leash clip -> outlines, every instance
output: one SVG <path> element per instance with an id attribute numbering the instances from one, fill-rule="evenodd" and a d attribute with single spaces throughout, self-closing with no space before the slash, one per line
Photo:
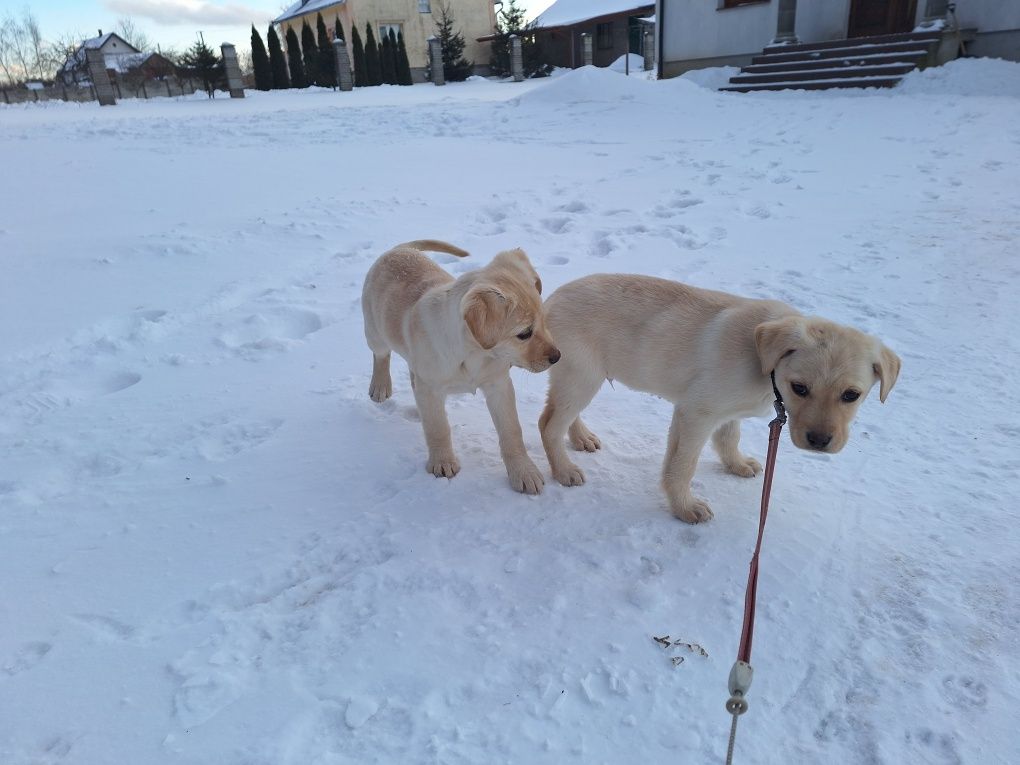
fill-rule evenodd
<path id="1" fill-rule="evenodd" d="M 784 404 L 783 398 L 779 390 L 775 380 L 775 369 L 770 374 L 770 378 L 774 394 L 774 405 L 776 413 L 776 417 L 769 425 L 777 424 L 781 427 L 787 423 L 787 415 Z"/>
<path id="2" fill-rule="evenodd" d="M 777 398 L 773 403 L 776 413 L 776 419 L 772 422 L 778 422 L 781 427 L 787 423 L 787 414 L 782 400 Z"/>

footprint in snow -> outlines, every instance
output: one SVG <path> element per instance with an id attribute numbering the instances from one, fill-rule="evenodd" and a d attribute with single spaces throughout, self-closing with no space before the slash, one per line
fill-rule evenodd
<path id="1" fill-rule="evenodd" d="M 566 217 L 555 217 L 540 220 L 541 225 L 549 232 L 555 234 L 561 234 L 568 230 L 570 225 L 570 219 Z"/>
<path id="2" fill-rule="evenodd" d="M 224 461 L 255 448 L 269 440 L 285 422 L 281 419 L 275 418 L 266 421 L 256 422 L 207 422 L 202 424 L 198 440 L 197 451 L 206 461 L 217 462 Z"/>
<path id="3" fill-rule="evenodd" d="M 24 396 L 17 405 L 28 418 L 36 418 L 57 410 L 71 406 L 81 401 L 114 394 L 132 387 L 141 381 L 142 375 L 129 371 L 123 371 L 92 379 L 65 379 L 45 380 L 37 389 Z"/>
<path id="4" fill-rule="evenodd" d="M 137 384 L 141 381 L 142 376 L 136 373 L 130 372 L 119 372 L 105 378 L 99 385 L 99 391 L 101 395 L 107 395 L 119 392 Z"/>
<path id="5" fill-rule="evenodd" d="M 288 350 L 309 335 L 323 329 L 324 321 L 318 313 L 305 309 L 293 307 L 285 307 L 258 312 L 246 317 L 233 327 L 223 332 L 214 339 L 218 344 L 235 352 L 239 355 L 254 361 L 266 352 Z"/>
<path id="6" fill-rule="evenodd" d="M 587 204 L 580 200 L 574 200 L 557 208 L 558 211 L 572 213 L 579 213 L 588 212 L 590 208 Z"/>
<path id="7" fill-rule="evenodd" d="M 967 707 L 981 709 L 986 707 L 988 694 L 986 685 L 978 680 L 965 676 L 948 675 L 943 679 L 941 691 L 943 696 L 954 708 Z"/>
<path id="8" fill-rule="evenodd" d="M 86 614 L 75 614 L 70 617 L 73 621 L 89 629 L 98 637 L 106 640 L 117 641 L 129 641 L 135 636 L 135 629 L 130 626 L 112 618 L 97 614 Z"/>
<path id="9" fill-rule="evenodd" d="M 17 675 L 36 666 L 52 649 L 52 644 L 40 641 L 28 643 L 21 647 L 14 657 L 3 663 L 3 671 L 10 676 Z"/>

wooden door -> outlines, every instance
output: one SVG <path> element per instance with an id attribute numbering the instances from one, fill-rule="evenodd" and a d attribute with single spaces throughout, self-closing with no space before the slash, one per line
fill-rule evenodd
<path id="1" fill-rule="evenodd" d="M 848 32 L 848 37 L 858 37 L 909 32 L 913 29 L 917 0 L 852 0 Z"/>

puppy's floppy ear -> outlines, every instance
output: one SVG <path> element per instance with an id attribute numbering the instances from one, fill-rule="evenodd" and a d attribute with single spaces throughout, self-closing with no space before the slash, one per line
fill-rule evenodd
<path id="1" fill-rule="evenodd" d="M 508 312 L 508 306 L 505 296 L 498 290 L 492 287 L 475 287 L 468 291 L 461 304 L 463 318 L 476 342 L 485 350 L 492 349 L 501 340 L 503 326 Z"/>
<path id="2" fill-rule="evenodd" d="M 883 344 L 878 342 L 878 358 L 873 364 L 873 369 L 880 382 L 880 401 L 884 403 L 889 393 L 897 380 L 901 367 L 901 359 L 896 354 Z"/>
<path id="3" fill-rule="evenodd" d="M 755 343 L 763 374 L 769 375 L 776 367 L 781 358 L 794 351 L 804 343 L 804 323 L 802 317 L 796 316 L 789 316 L 781 319 L 763 322 L 755 327 L 754 334 Z"/>

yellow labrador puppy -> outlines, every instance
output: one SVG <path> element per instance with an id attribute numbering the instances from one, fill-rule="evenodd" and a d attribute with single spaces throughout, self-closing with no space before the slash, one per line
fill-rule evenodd
<path id="1" fill-rule="evenodd" d="M 762 470 L 758 461 L 739 452 L 739 419 L 766 413 L 774 397 L 769 374 L 773 372 L 789 413 L 791 438 L 798 448 L 833 453 L 842 449 L 848 439 L 850 422 L 874 383 L 880 381 L 880 399 L 884 402 L 896 381 L 901 365 L 899 357 L 874 337 L 827 320 L 803 316 L 782 302 L 750 299 L 651 277 L 626 275 L 593 275 L 568 283 L 552 294 L 546 304 L 548 324 L 563 353 L 563 361 L 551 372 L 547 404 L 538 425 L 554 477 L 565 486 L 584 484 L 584 474 L 568 457 L 564 444 L 565 434 L 577 450 L 594 451 L 602 444 L 578 417 L 607 378 L 635 389 L 659 395 L 675 405 L 661 481 L 675 516 L 692 524 L 712 518 L 708 504 L 692 495 L 690 486 L 700 453 L 709 437 L 728 471 L 749 478 Z"/>
<path id="2" fill-rule="evenodd" d="M 513 489 L 537 495 L 544 485 L 542 473 L 527 455 L 518 418 L 514 390 L 509 373 L 511 365 L 542 373 L 561 358 L 547 328 L 542 304 L 540 279 L 522 249 L 500 252 L 488 265 L 455 279 L 421 252 L 426 249 L 464 257 L 469 253 L 443 241 L 421 240 L 399 245 L 380 257 L 368 271 L 362 295 L 365 335 L 375 360 L 369 394 L 376 403 L 391 397 L 390 352 L 395 351 L 407 361 L 428 449 L 427 470 L 436 476 L 451 478 L 461 469 L 452 447 L 450 429 L 444 408 L 447 394 L 482 390 L 499 438 L 500 449 Z"/>

